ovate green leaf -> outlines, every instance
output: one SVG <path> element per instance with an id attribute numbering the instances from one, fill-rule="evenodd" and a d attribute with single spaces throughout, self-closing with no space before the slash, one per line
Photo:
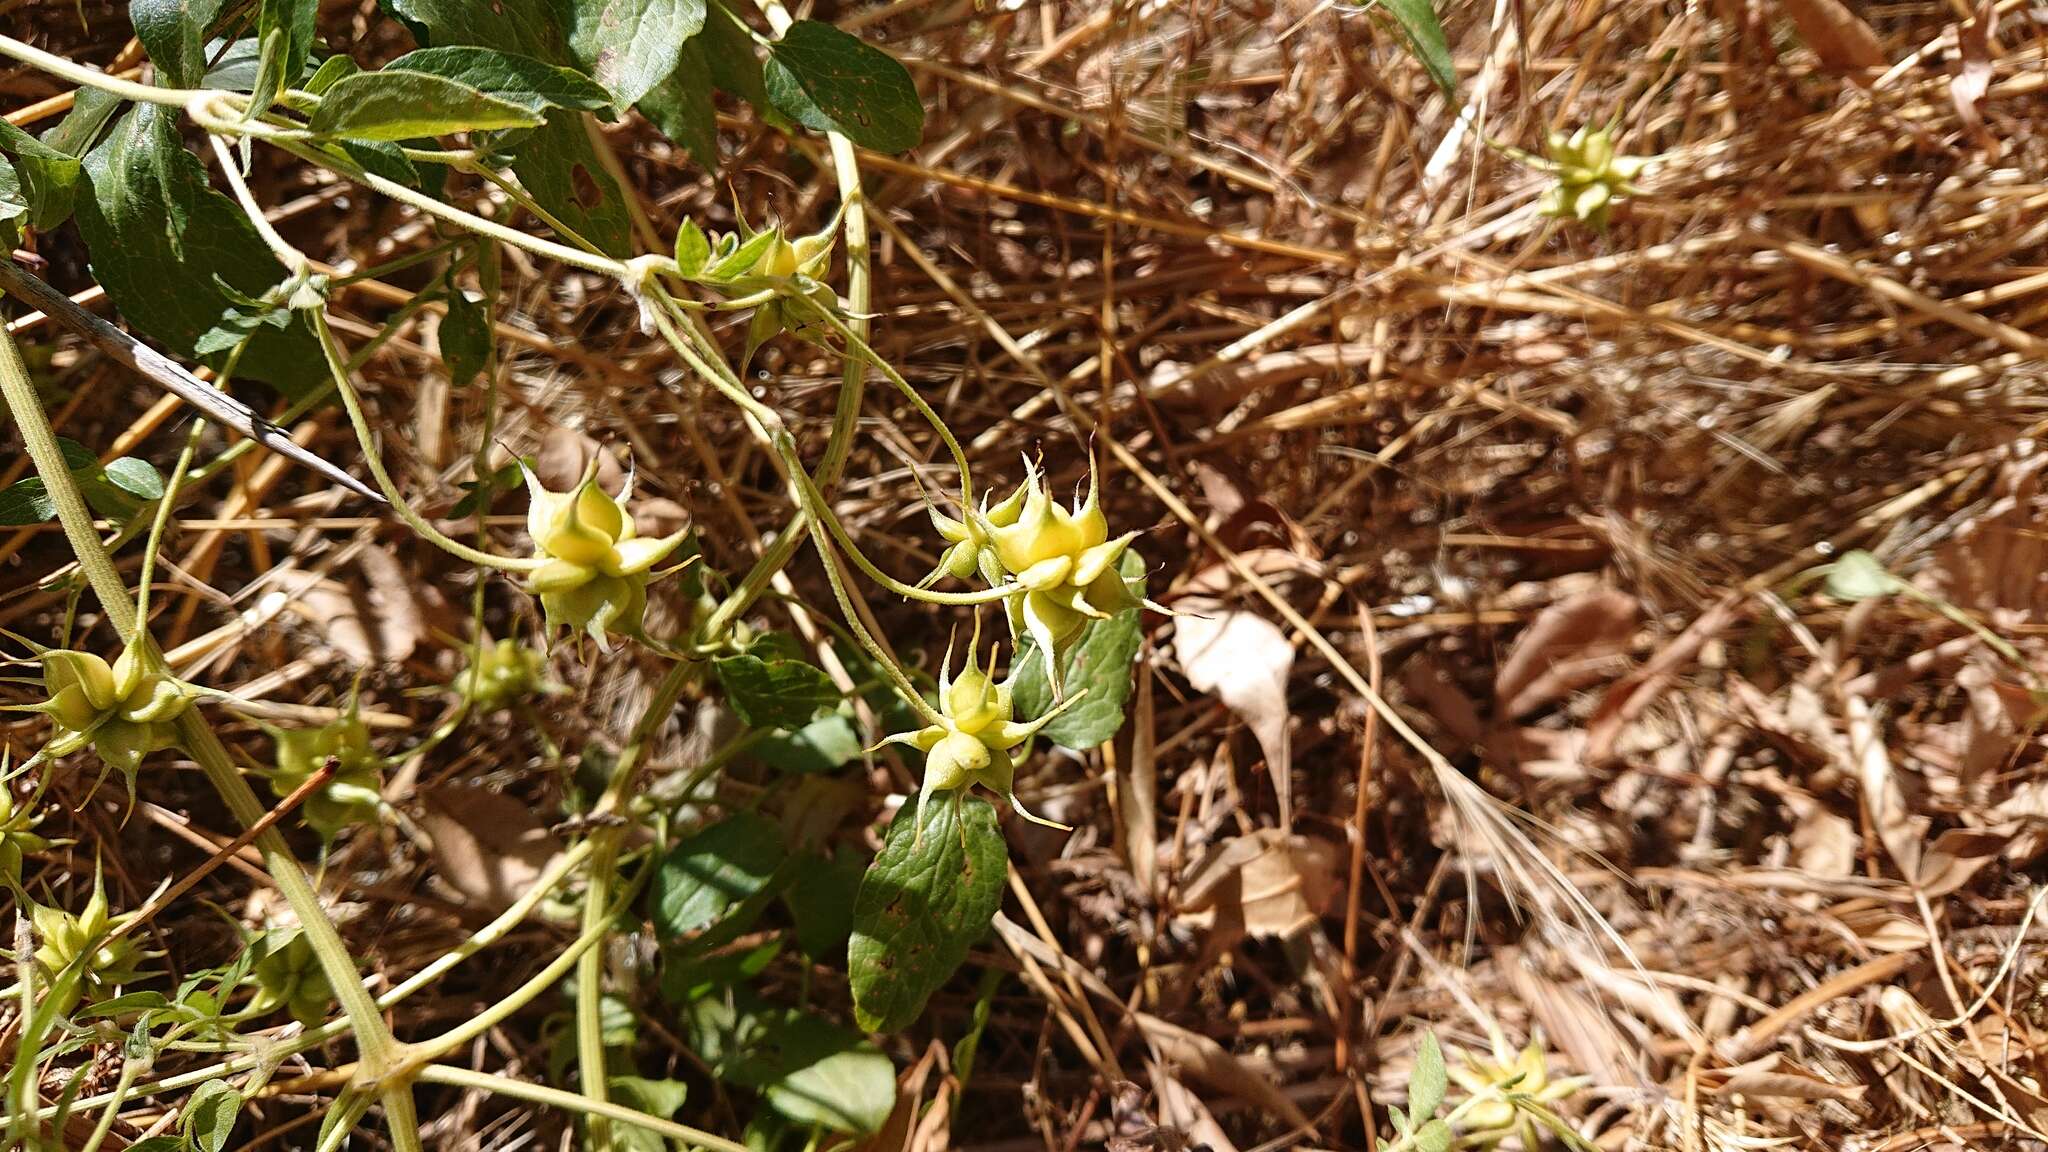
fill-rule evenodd
<path id="1" fill-rule="evenodd" d="M 731 707 L 748 726 L 759 728 L 794 728 L 807 724 L 818 711 L 836 704 L 840 698 L 836 687 L 821 669 L 799 659 L 774 658 L 766 659 L 750 654 L 722 657 L 714 661 L 715 670 Z"/>
<path id="2" fill-rule="evenodd" d="M 1457 76 L 1445 35 L 1431 0 L 1376 0 L 1377 5 L 1385 10 L 1393 17 L 1412 53 L 1436 85 L 1454 105 L 1459 101 Z"/>
<path id="3" fill-rule="evenodd" d="M 1438 1040 L 1433 1032 L 1424 1032 L 1408 1087 L 1409 1112 L 1415 1117 L 1433 1117 L 1443 1102 L 1447 1088 L 1447 1070 Z"/>
<path id="4" fill-rule="evenodd" d="M 828 24 L 808 20 L 796 22 L 772 47 L 764 72 L 765 91 L 773 107 L 815 131 L 839 131 L 853 141 L 879 151 L 900 152 L 916 146 L 922 138 L 924 110 L 908 71 L 891 56 Z"/>
<path id="5" fill-rule="evenodd" d="M 56 516 L 55 504 L 41 478 L 37 476 L 27 476 L 0 490 L 0 527 L 20 527 L 52 521 Z"/>
<path id="6" fill-rule="evenodd" d="M 243 1103 L 242 1095 L 224 1080 L 211 1080 L 202 1083 L 185 1103 L 180 1120 L 180 1131 L 187 1141 L 202 1152 L 222 1152 L 228 1143 Z"/>
<path id="7" fill-rule="evenodd" d="M 451 292 L 446 313 L 439 325 L 438 342 L 451 385 L 459 388 L 468 386 L 483 372 L 488 363 L 495 337 L 484 304 L 470 298 L 458 288 Z"/>
<path id="8" fill-rule="evenodd" d="M 488 95 L 465 83 L 429 73 L 387 69 L 350 75 L 335 82 L 327 91 L 308 126 L 315 134 L 373 141 L 393 141 L 479 130 L 532 127 L 542 123 L 539 114 L 530 108 Z"/>
<path id="9" fill-rule="evenodd" d="M 175 111 L 153 106 L 136 106 L 86 158 L 83 170 L 91 194 L 78 202 L 79 228 L 90 252 L 92 272 L 131 327 L 172 353 L 196 357 L 196 342 L 236 306 L 221 284 L 246 297 L 258 297 L 274 286 L 283 270 L 236 204 L 209 186 L 204 168 L 180 145 Z M 318 345 L 302 321 L 295 317 L 284 328 L 263 327 L 254 332 L 236 370 L 239 378 L 265 380 L 293 393 L 326 376 Z M 200 357 L 217 367 L 226 354 Z"/>
<path id="10" fill-rule="evenodd" d="M 1065 748 L 1091 749 L 1110 739 L 1122 728 L 1132 684 L 1133 664 L 1142 639 L 1143 607 L 1133 607 L 1105 620 L 1090 621 L 1061 661 L 1062 685 L 1069 695 L 1087 689 L 1087 693 L 1041 730 L 1042 735 Z M 1013 700 L 1019 716 L 1034 720 L 1057 705 L 1045 673 L 1043 654 L 1027 636 L 1020 641 L 1017 675 L 1013 683 Z M 1134 550 L 1127 549 L 1120 560 L 1120 573 L 1138 596 L 1143 597 L 1144 563 Z"/>
<path id="11" fill-rule="evenodd" d="M 512 170 L 535 201 L 597 248 L 614 257 L 630 252 L 630 222 L 623 191 L 599 161 L 585 128 L 585 113 L 558 108 L 549 112 L 544 125 L 525 138 L 511 163 Z"/>
<path id="12" fill-rule="evenodd" d="M 666 943 L 713 925 L 733 907 L 762 891 L 785 857 L 777 825 L 756 813 L 742 812 L 681 839 L 659 862 L 649 890 L 650 912 L 658 937 Z"/>
<path id="13" fill-rule="evenodd" d="M 1001 902 L 1008 852 L 993 808 L 981 799 L 957 796 L 938 798 L 925 806 L 921 830 L 915 801 L 905 804 L 892 822 L 884 846 L 863 879 L 855 905 L 853 933 L 849 943 L 849 970 L 857 1022 L 865 1031 L 896 1032 L 917 1020 L 931 995 L 947 982 L 988 928 Z"/>
<path id="14" fill-rule="evenodd" d="M 566 0 L 569 20 L 568 40 L 571 50 L 587 71 L 625 107 L 635 104 L 674 70 L 682 46 L 705 26 L 705 0 Z"/>
<path id="15" fill-rule="evenodd" d="M 682 44 L 669 74 L 642 97 L 637 105 L 640 112 L 671 141 L 684 148 L 705 168 L 714 168 L 718 160 L 716 141 L 716 118 L 711 71 L 704 45 L 709 36 L 708 32 Z"/>
<path id="16" fill-rule="evenodd" d="M 711 253 L 709 241 L 704 232 L 693 219 L 686 218 L 678 230 L 675 242 L 675 257 L 681 275 L 685 278 L 694 278 L 704 267 Z"/>
<path id="17" fill-rule="evenodd" d="M 158 472 L 149 462 L 133 457 L 120 457 L 106 464 L 102 471 L 107 480 L 122 491 L 143 500 L 156 500 L 164 494 L 164 483 Z"/>
<path id="18" fill-rule="evenodd" d="M 548 107 L 592 110 L 609 108 L 613 98 L 591 78 L 571 68 L 558 66 L 527 56 L 477 46 L 450 46 L 421 49 L 401 56 L 389 63 L 388 68 L 437 75 L 469 86 L 495 98 L 523 106 L 537 113 Z"/>
<path id="19" fill-rule="evenodd" d="M 770 1104 L 785 1117 L 803 1126 L 817 1125 L 836 1131 L 862 1135 L 874 1133 L 886 1121 L 896 1102 L 896 1078 L 892 1060 L 858 1035 L 818 1017 L 791 1013 L 764 1034 L 759 1053 L 734 1066 L 736 1080 L 757 1082 Z"/>
<path id="20" fill-rule="evenodd" d="M 195 88 L 207 70 L 205 48 L 208 28 L 222 7 L 222 0 L 130 0 L 129 14 L 135 33 L 159 72 L 159 83 L 167 87 Z"/>

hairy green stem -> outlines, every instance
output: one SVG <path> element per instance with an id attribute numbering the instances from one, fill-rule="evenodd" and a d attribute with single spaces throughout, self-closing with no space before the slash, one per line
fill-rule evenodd
<path id="1" fill-rule="evenodd" d="M 600 1121 L 625 1123 L 689 1145 L 718 1152 L 749 1152 L 747 1146 L 692 1127 L 636 1111 L 610 1102 L 536 1084 L 454 1066 L 435 1064 L 421 1068 L 418 1077 L 421 1081 L 477 1090 L 567 1110 L 581 1112 L 590 1117 L 593 1131 Z"/>
<path id="2" fill-rule="evenodd" d="M 608 1087 L 601 1015 L 604 954 L 600 948 L 581 953 L 576 964 L 576 1018 L 578 1063 L 583 1097 L 599 1104 L 607 1101 Z M 609 815 L 624 802 L 645 749 L 673 711 L 684 689 L 701 669 L 699 662 L 675 662 L 664 676 L 619 757 L 606 788 L 592 810 L 592 815 Z M 624 833 L 621 827 L 600 827 L 591 833 L 590 867 L 582 909 L 581 934 L 603 936 L 612 922 L 611 887 L 617 873 L 617 860 Z M 602 1152 L 612 1146 L 608 1118 L 593 1112 L 589 1125 L 589 1147 Z"/>

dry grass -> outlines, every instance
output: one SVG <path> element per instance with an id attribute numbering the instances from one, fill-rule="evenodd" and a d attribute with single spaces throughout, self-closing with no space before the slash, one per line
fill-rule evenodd
<path id="1" fill-rule="evenodd" d="M 964 978 L 892 1049 L 912 1095 L 952 1114 L 876 1147 L 1369 1148 L 1426 1023 L 1459 1048 L 1544 1036 L 1555 1064 L 1593 1081 L 1566 1110 L 1601 1148 L 2007 1149 L 2048 1143 L 2036 889 L 2048 779 L 2028 678 L 1955 622 L 1905 597 L 1843 605 L 1792 578 L 1856 547 L 2005 637 L 2039 670 L 2048 629 L 2042 432 L 2048 401 L 2048 20 L 2005 0 L 1976 129 L 1953 99 L 1964 0 L 1862 6 L 1890 68 L 1850 78 L 1798 41 L 1778 3 L 1460 3 L 1445 15 L 1463 81 L 1487 133 L 1536 151 L 1546 129 L 1618 120 L 1622 151 L 1664 157 L 1603 234 L 1536 217 L 1543 178 L 1477 142 L 1381 23 L 1343 6 L 1230 2 L 990 5 L 906 0 L 827 13 L 911 57 L 932 111 L 924 147 L 867 165 L 878 220 L 876 345 L 928 394 L 994 480 L 1037 451 L 1063 485 L 1099 455 L 1114 521 L 1141 527 L 1154 590 L 1274 621 L 1296 652 L 1284 675 L 1289 774 L 1235 712 L 1190 686 L 1174 619 L 1154 618 L 1127 735 L 1088 758 L 1041 756 L 1020 782 L 1030 803 L 1079 827 L 1070 838 L 1012 826 L 1016 871 L 998 935 L 973 964 L 1006 970 L 971 1081 L 945 1078 L 974 997 Z M 455 662 L 468 574 L 342 495 L 262 461 L 205 490 L 172 533 L 158 636 L 212 683 L 282 702 L 332 708 L 357 684 L 377 720 L 432 726 Z M 787 514 L 773 469 L 735 417 L 640 331 L 618 292 L 555 267 L 513 265 L 500 444 L 525 453 L 572 429 L 631 453 L 645 487 L 697 524 L 711 570 L 736 573 Z M 166 762 L 146 771 L 137 808 L 68 778 L 30 887 L 74 896 L 100 856 L 123 907 L 234 834 L 193 774 Z M 732 208 L 815 227 L 835 206 L 810 154 L 741 114 L 714 177 L 632 122 L 608 132 L 657 235 L 686 215 L 730 227 Z M 343 840 L 323 873 L 356 953 L 394 979 L 463 937 L 476 915 L 410 821 Z M 447 388 L 427 318 L 412 324 L 366 370 L 392 467 L 430 507 L 453 505 L 480 422 L 480 393 Z M 913 474 L 944 487 L 947 457 L 921 423 L 874 397 L 837 507 L 867 549 L 903 574 L 930 566 Z M 331 263 L 381 261 L 430 240 L 429 228 L 269 156 L 254 178 L 291 240 Z M 67 435 L 167 460 L 179 423 L 131 378 L 38 327 L 52 349 Z M 394 777 L 391 800 L 411 817 L 431 787 L 477 780 L 556 812 L 565 773 L 528 728 L 498 719 Z M 612 746 L 652 683 L 643 667 L 558 653 L 546 737 L 570 752 Z M 270 908 L 259 873 L 225 867 L 152 925 L 172 964 L 217 963 L 234 934 L 198 897 L 254 923 Z M 561 945 L 536 927 L 407 1005 L 400 1033 L 472 1013 Z M 422 1099 L 438 1146 L 504 1148 L 569 1138 L 558 1118 L 448 1092 Z M 761 390 L 818 449 L 838 372 L 801 344 L 776 344 L 758 362 Z M 33 586 L 68 556 L 54 531 L 9 538 L 0 625 L 48 633 L 65 600 Z M 118 13 L 42 0 L 10 7 L 50 45 L 102 63 L 121 51 Z M 480 1045 L 478 1064 L 531 1075 L 546 1067 L 540 1009 Z M 958 622 L 874 597 L 872 609 L 901 653 L 935 653 Z M 281 1147 L 310 1143 L 297 1076 L 294 1066 L 259 1118 Z M 830 797 L 855 842 L 900 780 L 878 766 L 872 794 Z M 343 312 L 371 325 L 421 281 L 351 290 Z M 1368 682 L 1445 762 L 1435 768 L 1365 704 Z M 61 287 L 87 288 L 80 251 L 62 234 L 43 246 Z M 700 1077 L 692 1121 L 736 1130 L 733 1109 Z M 492 585 L 493 632 L 533 627 L 519 596 Z M 702 724 L 685 716 L 654 762 L 687 765 Z M 353 454 L 332 412 L 305 428 L 332 460 Z M 368 5 L 326 7 L 330 36 L 354 37 Z M 0 80 L 12 108 L 55 91 L 18 73 Z M 649 1051 L 688 1078 L 692 1059 L 655 1028 Z M 820 968 L 809 996 L 841 1007 L 844 977 Z M 807 975 L 785 958 L 766 987 L 790 997 Z M 824 602 L 809 560 L 790 570 L 799 594 Z M 17 721 L 0 730 L 18 753 L 41 737 Z"/>

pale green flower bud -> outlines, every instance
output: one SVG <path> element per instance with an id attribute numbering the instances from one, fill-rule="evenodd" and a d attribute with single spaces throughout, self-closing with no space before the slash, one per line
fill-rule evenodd
<path id="1" fill-rule="evenodd" d="M 1654 157 L 1616 156 L 1611 129 L 1583 126 L 1570 134 L 1550 132 L 1547 142 L 1548 157 L 1556 173 L 1557 183 L 1545 192 L 1539 210 L 1543 215 L 1561 218 L 1573 218 L 1596 228 L 1605 228 L 1612 205 L 1619 197 L 1641 194 L 1632 182 L 1646 170 Z"/>
<path id="2" fill-rule="evenodd" d="M 105 938 L 118 921 L 110 913 L 103 885 L 96 876 L 93 892 L 84 910 L 74 915 L 56 907 L 34 906 L 30 911 L 37 946 L 33 957 L 54 986 L 52 994 L 66 997 L 59 1010 L 67 1012 L 81 994 L 101 995 L 137 977 L 141 955 L 135 944 L 126 937 L 110 941 Z"/>
<path id="3" fill-rule="evenodd" d="M 683 542 L 687 529 L 662 538 L 639 538 L 625 501 L 631 490 L 613 499 L 596 482 L 597 468 L 593 459 L 575 488 L 565 493 L 548 492 L 531 470 L 522 465 L 530 496 L 528 526 L 538 555 L 549 562 L 529 576 L 529 588 L 540 597 L 549 627 L 565 626 L 586 632 L 605 650 L 609 633 L 636 637 L 641 630 L 651 569 Z"/>
<path id="4" fill-rule="evenodd" d="M 1497 1096 L 1507 1094 L 1525 1096 L 1542 1105 L 1568 1097 L 1586 1084 L 1583 1078 L 1550 1079 L 1544 1047 L 1540 1041 L 1534 1041 L 1511 1057 L 1501 1045 L 1491 1061 L 1467 1055 L 1462 1065 L 1448 1068 L 1451 1078 L 1473 1096 Z M 1540 1137 L 1533 1122 L 1507 1098 L 1485 1098 L 1465 1112 L 1461 1125 L 1471 1145 L 1488 1148 L 1520 1130 L 1525 1148 L 1539 1147 Z"/>
<path id="5" fill-rule="evenodd" d="M 978 628 L 959 676 L 952 676 L 950 647 L 942 667 L 938 695 L 940 722 L 915 731 L 892 735 L 881 743 L 913 746 L 925 753 L 925 773 L 918 800 L 921 822 L 923 805 L 934 793 L 963 791 L 979 785 L 1004 798 L 1022 817 L 1065 830 L 1066 826 L 1036 816 L 1025 809 L 1014 795 L 1015 756 L 1035 733 L 1065 709 L 1066 704 L 1031 722 L 1015 721 L 1012 686 L 1008 681 L 998 682 L 980 666 L 975 652 L 979 639 Z"/>
<path id="6" fill-rule="evenodd" d="M 1060 659 L 1090 619 L 1104 619 L 1141 603 L 1125 583 L 1118 569 L 1119 560 L 1137 532 L 1109 539 L 1107 519 L 1100 507 L 1099 480 L 1092 467 L 1086 498 L 1069 510 L 1050 496 L 1037 469 L 1028 465 L 1025 482 L 1003 507 L 1016 509 L 1008 523 L 989 522 L 987 530 L 997 566 L 1022 588 L 1009 602 L 1013 631 L 1029 635 L 1047 657 L 1048 677 L 1057 691 Z"/>

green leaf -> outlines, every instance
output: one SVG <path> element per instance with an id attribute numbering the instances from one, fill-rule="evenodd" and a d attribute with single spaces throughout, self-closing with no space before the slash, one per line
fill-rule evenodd
<path id="1" fill-rule="evenodd" d="M 837 955 L 851 935 L 853 911 L 864 872 L 860 862 L 846 857 L 830 858 L 812 855 L 798 860 L 791 885 L 781 896 L 793 920 L 798 945 L 806 955 L 820 960 Z"/>
<path id="2" fill-rule="evenodd" d="M 185 1145 L 178 1138 L 166 1135 L 159 1135 L 128 1144 L 125 1152 L 183 1152 Z"/>
<path id="3" fill-rule="evenodd" d="M 303 76 L 315 40 L 318 0 L 261 0 L 258 11 L 257 38 L 263 49 L 256 78 L 252 86 L 252 114 L 268 107 L 283 88 L 296 85 Z"/>
<path id="4" fill-rule="evenodd" d="M 704 44 L 708 35 L 699 35 L 684 43 L 676 56 L 674 67 L 665 78 L 646 93 L 637 104 L 639 111 L 671 141 L 687 150 L 698 164 L 708 169 L 718 163 L 716 111 L 713 96 L 713 82 Z"/>
<path id="5" fill-rule="evenodd" d="M 122 491 L 143 500 L 156 500 L 164 494 L 164 482 L 156 470 L 149 462 L 133 457 L 121 457 L 107 464 L 102 471 L 107 480 Z"/>
<path id="6" fill-rule="evenodd" d="M 31 207 L 28 225 L 40 231 L 52 231 L 71 216 L 82 171 L 81 155 L 121 103 L 118 98 L 95 90 L 81 89 L 76 96 L 71 112 L 40 140 L 0 117 L 0 151 L 14 157 L 26 201 Z"/>
<path id="7" fill-rule="evenodd" d="M 0 223 L 22 219 L 30 214 L 31 208 L 20 177 L 14 165 L 0 157 Z"/>
<path id="8" fill-rule="evenodd" d="M 185 1140 L 203 1152 L 221 1152 L 227 1145 L 243 1104 L 242 1095 L 223 1080 L 209 1080 L 200 1085 L 184 1105 L 179 1127 Z"/>
<path id="9" fill-rule="evenodd" d="M 1847 601 L 1858 601 L 1896 594 L 1901 582 L 1870 552 L 1858 549 L 1845 553 L 1828 568 L 1823 590 L 1831 598 Z"/>
<path id="10" fill-rule="evenodd" d="M 609 109 L 613 103 L 611 95 L 591 78 L 571 68 L 554 65 L 535 58 L 478 46 L 452 46 L 421 49 L 396 58 L 386 68 L 431 74 L 457 81 L 495 98 L 519 105 L 537 113 L 551 107 L 591 110 Z"/>
<path id="11" fill-rule="evenodd" d="M 495 337 L 485 307 L 481 301 L 472 300 L 459 288 L 451 291 L 446 312 L 438 328 L 439 345 L 451 385 L 458 388 L 466 387 L 484 371 L 488 363 Z"/>
<path id="12" fill-rule="evenodd" d="M 55 505 L 40 477 L 28 476 L 0 491 L 0 527 L 19 527 L 50 522 L 56 518 Z"/>
<path id="13" fill-rule="evenodd" d="M 528 136 L 511 162 L 512 171 L 540 205 L 604 253 L 621 257 L 631 250 L 630 227 L 624 192 L 599 161 L 585 129 L 585 114 L 567 109 L 551 110 L 543 126 Z"/>
<path id="14" fill-rule="evenodd" d="M 1454 1132 L 1443 1119 L 1432 1119 L 1415 1132 L 1413 1140 L 1414 1147 L 1420 1152 L 1449 1152 L 1453 1142 Z"/>
<path id="15" fill-rule="evenodd" d="M 895 1069 L 891 1060 L 857 1034 L 815 1016 L 791 1013 L 762 1036 L 760 1053 L 732 1067 L 733 1079 L 760 1087 L 770 1105 L 787 1118 L 803 1126 L 821 1126 L 835 1131 L 864 1135 L 878 1131 L 894 1108 L 896 1097 Z"/>
<path id="16" fill-rule="evenodd" d="M 226 283 L 245 296 L 259 296 L 274 286 L 282 269 L 236 204 L 210 187 L 203 166 L 180 145 L 174 111 L 152 106 L 136 106 L 119 123 L 109 137 L 86 157 L 84 171 L 91 194 L 78 202 L 78 225 L 90 252 L 92 273 L 134 329 L 172 353 L 203 359 L 218 368 L 226 353 L 197 357 L 197 342 L 235 306 L 219 284 Z M 321 352 L 302 319 L 293 316 L 285 327 L 255 331 L 237 367 L 237 378 L 265 380 L 293 394 L 327 378 Z"/>
<path id="17" fill-rule="evenodd" d="M 1411 52 L 1437 86 L 1455 106 L 1459 101 L 1457 76 L 1445 35 L 1431 0 L 1374 0 L 1377 6 L 1383 8 L 1394 18 Z"/>
<path id="18" fill-rule="evenodd" d="M 721 255 L 717 255 L 714 263 L 698 275 L 697 280 L 708 283 L 724 283 L 750 273 L 761 256 L 775 240 L 775 231 L 769 230 L 753 234 L 742 243 L 737 243 Z M 736 239 L 732 234 L 721 236 L 721 248 L 734 243 Z"/>
<path id="19" fill-rule="evenodd" d="M 130 0 L 129 14 L 137 39 L 141 42 L 158 71 L 160 85 L 187 88 L 196 87 L 206 71 L 207 62 L 205 49 L 209 27 L 221 9 L 223 0 Z"/>
<path id="20" fill-rule="evenodd" d="M 686 218 L 678 230 L 675 242 L 675 256 L 681 275 L 687 279 L 695 277 L 703 268 L 710 255 L 710 241 L 693 219 Z"/>
<path id="21" fill-rule="evenodd" d="M 388 69 L 354 74 L 336 81 L 323 97 L 308 126 L 317 135 L 374 141 L 394 141 L 439 136 L 466 131 L 531 127 L 542 123 L 539 113 L 520 104 L 490 96 L 468 84 L 435 74 Z"/>
<path id="22" fill-rule="evenodd" d="M 640 1112 L 665 1119 L 673 1117 L 686 1101 L 688 1089 L 685 1083 L 670 1079 L 655 1080 L 637 1076 L 615 1075 L 607 1079 L 617 1101 Z M 660 1134 L 636 1125 L 619 1124 L 613 1129 L 614 1146 L 627 1152 L 668 1152 L 670 1145 Z"/>
<path id="23" fill-rule="evenodd" d="M 835 712 L 820 717 L 794 731 L 778 732 L 763 739 L 752 748 L 751 755 L 765 764 L 785 772 L 802 775 L 833 771 L 860 756 L 864 747 L 850 719 Z"/>
<path id="24" fill-rule="evenodd" d="M 923 135 L 924 109 L 908 72 L 895 58 L 828 24 L 807 20 L 794 23 L 772 47 L 763 75 L 770 104 L 799 123 L 816 131 L 838 131 L 858 144 L 885 152 L 900 152 L 918 145 Z"/>
<path id="25" fill-rule="evenodd" d="M 764 114 L 775 127 L 788 127 L 788 120 L 769 100 L 764 79 L 763 62 L 753 35 L 722 0 L 708 0 L 713 8 L 700 39 L 714 88 L 737 95 Z"/>
<path id="26" fill-rule="evenodd" d="M 665 941 L 681 938 L 716 923 L 736 905 L 763 891 L 785 856 L 777 825 L 756 813 L 742 812 L 682 839 L 662 858 L 654 873 L 649 893 L 651 915 L 658 937 Z"/>
<path id="27" fill-rule="evenodd" d="M 955 795 L 925 805 L 921 826 L 915 801 L 905 804 L 890 825 L 884 847 L 866 873 L 855 904 L 853 932 L 849 944 L 849 970 L 857 1024 L 868 1032 L 895 1032 L 919 1018 L 928 1000 L 958 969 L 973 944 L 985 935 L 1001 902 L 1008 852 L 993 808 L 983 800 Z"/>
<path id="28" fill-rule="evenodd" d="M 553 0 L 494 0 L 490 4 L 471 0 L 388 0 L 388 8 L 402 20 L 429 33 L 434 46 L 476 44 L 560 64 L 570 63 L 565 42 L 557 25 Z"/>
<path id="29" fill-rule="evenodd" d="M 323 61 L 303 86 L 303 90 L 314 96 L 322 95 L 342 78 L 359 73 L 361 69 L 349 56 L 337 53 Z M 425 72 L 432 69 L 418 69 Z"/>
<path id="30" fill-rule="evenodd" d="M 773 938 L 751 948 L 688 954 L 678 949 L 669 949 L 664 956 L 659 985 L 662 997 L 671 1004 L 687 1005 L 713 993 L 750 982 L 780 955 L 784 943 L 778 938 Z"/>
<path id="31" fill-rule="evenodd" d="M 216 48 L 209 52 L 210 66 L 200 85 L 205 89 L 248 93 L 256 90 L 259 70 L 262 66 L 262 45 L 255 37 L 236 40 L 223 51 Z"/>
<path id="32" fill-rule="evenodd" d="M 1088 693 L 1042 729 L 1040 733 L 1060 746 L 1080 750 L 1091 749 L 1112 738 L 1123 726 L 1133 680 L 1134 661 L 1142 640 L 1143 608 L 1133 606 L 1105 620 L 1091 620 L 1061 662 L 1062 684 L 1069 695 L 1086 688 Z M 1013 700 L 1019 716 L 1033 720 L 1051 710 L 1056 703 L 1045 673 L 1043 654 L 1026 635 L 1020 642 L 1017 674 L 1013 682 Z M 1134 550 L 1126 550 L 1119 563 L 1120 572 L 1139 597 L 1143 595 L 1144 562 Z"/>
<path id="33" fill-rule="evenodd" d="M 1433 1032 L 1424 1032 L 1415 1061 L 1408 1088 L 1409 1112 L 1417 1117 L 1433 1117 L 1443 1102 L 1447 1088 L 1447 1072 L 1440 1046 Z"/>
<path id="34" fill-rule="evenodd" d="M 823 671 L 799 659 L 763 659 L 750 653 L 719 658 L 713 663 L 729 704 L 745 724 L 757 728 L 792 728 L 807 724 L 817 712 L 839 703 L 840 693 Z"/>
<path id="35" fill-rule="evenodd" d="M 593 78 L 614 96 L 621 108 L 635 104 L 673 72 L 683 45 L 703 28 L 706 19 L 705 0 L 567 0 L 568 44 L 576 59 L 583 63 Z"/>

